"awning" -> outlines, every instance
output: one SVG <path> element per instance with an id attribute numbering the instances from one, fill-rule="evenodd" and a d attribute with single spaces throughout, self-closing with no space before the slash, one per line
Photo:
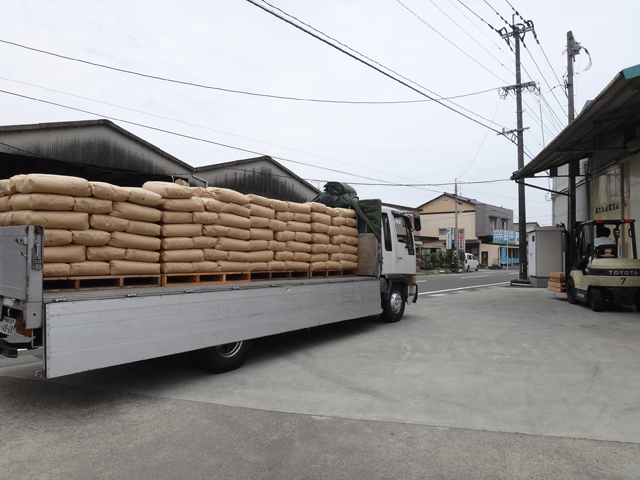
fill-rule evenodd
<path id="1" fill-rule="evenodd" d="M 519 180 L 532 177 L 537 173 L 588 157 L 599 151 L 606 151 L 621 157 L 639 149 L 638 141 L 629 144 L 625 141 L 613 146 L 608 142 L 632 125 L 637 125 L 640 120 L 640 64 L 621 71 L 603 91 L 591 102 L 583 110 L 572 123 L 562 130 L 555 139 L 534 158 L 521 169 L 513 173 L 511 180 Z"/>

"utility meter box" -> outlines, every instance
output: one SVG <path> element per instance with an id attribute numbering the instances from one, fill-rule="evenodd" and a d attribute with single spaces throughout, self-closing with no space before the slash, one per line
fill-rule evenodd
<path id="1" fill-rule="evenodd" d="M 531 287 L 546 288 L 551 272 L 564 272 L 564 229 L 561 227 L 536 227 L 527 234 L 528 248 L 528 265 Z"/>

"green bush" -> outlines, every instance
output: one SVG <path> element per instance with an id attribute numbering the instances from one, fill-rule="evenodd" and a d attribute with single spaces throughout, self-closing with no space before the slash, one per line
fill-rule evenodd
<path id="1" fill-rule="evenodd" d="M 426 269 L 450 269 L 450 265 L 454 262 L 454 249 L 447 250 L 439 250 L 433 253 L 425 253 L 423 256 L 422 262 L 426 267 Z M 458 269 L 464 268 L 464 251 L 458 250 L 457 263 Z"/>

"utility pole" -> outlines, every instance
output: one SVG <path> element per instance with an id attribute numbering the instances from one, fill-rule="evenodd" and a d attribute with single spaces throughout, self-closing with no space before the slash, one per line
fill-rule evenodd
<path id="1" fill-rule="evenodd" d="M 455 234 L 454 249 L 455 247 L 456 256 L 457 256 L 459 248 L 459 244 L 458 221 L 458 207 L 457 184 L 457 177 L 455 180 L 455 193 L 454 197 L 455 207 L 455 228 L 454 230 Z"/>
<path id="2" fill-rule="evenodd" d="M 574 100 L 573 77 L 573 64 L 575 60 L 575 55 L 580 51 L 578 46 L 578 52 L 575 51 L 574 44 L 574 39 L 572 31 L 567 31 L 567 80 L 568 102 L 568 123 L 570 124 L 574 119 Z"/>
<path id="3" fill-rule="evenodd" d="M 569 272 L 571 268 L 571 262 L 573 258 L 575 249 L 575 243 L 574 232 L 577 221 L 576 204 L 576 178 L 579 172 L 578 161 L 571 161 L 568 166 L 568 183 L 567 210 L 569 230 L 569 239 L 567 251 L 565 253 L 565 271 Z M 574 39 L 572 31 L 567 31 L 567 83 L 568 105 L 568 124 L 573 123 L 575 111 L 574 105 L 573 70 L 573 64 L 575 61 L 575 56 L 580 52 L 580 47 Z"/>
<path id="4" fill-rule="evenodd" d="M 513 36 L 515 45 L 516 84 L 502 89 L 506 91 L 515 90 L 516 94 L 517 114 L 517 127 L 516 131 L 517 137 L 518 159 L 517 157 L 518 169 L 524 168 L 524 149 L 523 136 L 524 130 L 523 126 L 522 89 L 528 89 L 535 88 L 535 82 L 530 82 L 522 85 L 521 78 L 520 43 L 526 33 L 534 29 L 532 21 L 524 21 L 524 23 L 516 24 L 514 14 L 510 32 L 504 26 L 499 32 L 509 45 L 509 38 Z M 525 187 L 523 183 L 518 182 L 518 203 L 519 207 L 518 211 L 519 223 L 519 283 L 528 283 L 527 266 L 526 239 L 526 218 Z M 514 133 L 512 132 L 502 132 L 505 133 Z"/>

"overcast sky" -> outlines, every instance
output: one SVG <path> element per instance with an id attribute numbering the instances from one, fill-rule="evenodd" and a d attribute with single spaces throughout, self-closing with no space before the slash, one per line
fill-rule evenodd
<path id="1" fill-rule="evenodd" d="M 522 48 L 523 81 L 537 81 L 542 95 L 524 94 L 525 149 L 533 158 L 567 123 L 567 98 L 561 85 L 566 69 L 566 34 L 569 29 L 591 55 L 592 65 L 588 71 L 589 57 L 583 50 L 575 62 L 576 110 L 598 94 L 623 69 L 640 63 L 637 21 L 639 10 L 637 1 L 492 0 L 270 0 L 270 4 L 371 59 L 382 70 L 433 98 L 469 95 L 446 103 L 457 113 L 374 70 L 244 0 L 180 1 L 22 1 L 4 2 L 0 52 L 0 91 L 0 118 L 0 124 L 9 125 L 108 118 L 193 167 L 253 157 L 259 154 L 271 155 L 291 170 L 320 188 L 329 180 L 351 182 L 362 198 L 380 198 L 386 202 L 416 207 L 444 192 L 454 193 L 453 180 L 458 179 L 460 195 L 513 210 L 518 220 L 517 185 L 507 180 L 517 168 L 517 146 L 492 130 L 516 129 L 515 97 L 500 98 L 498 88 L 515 83 L 514 53 L 495 30 L 507 26 L 495 11 L 510 22 L 515 8 L 524 19 L 533 21 L 541 48 L 530 31 Z M 225 89 L 284 97 L 352 102 L 422 102 L 373 104 L 329 103 L 276 99 L 183 85 L 114 71 L 33 51 L 6 42 L 144 74 Z M 529 187 L 527 194 L 527 221 L 552 224 L 550 196 Z M 246 150 L 239 150 L 161 132 L 126 122 L 136 123 Z M 77 111 L 10 94 L 18 94 L 82 110 Z M 383 184 L 427 184 L 423 186 L 387 186 Z M 536 183 L 549 186 L 545 179 Z"/>

